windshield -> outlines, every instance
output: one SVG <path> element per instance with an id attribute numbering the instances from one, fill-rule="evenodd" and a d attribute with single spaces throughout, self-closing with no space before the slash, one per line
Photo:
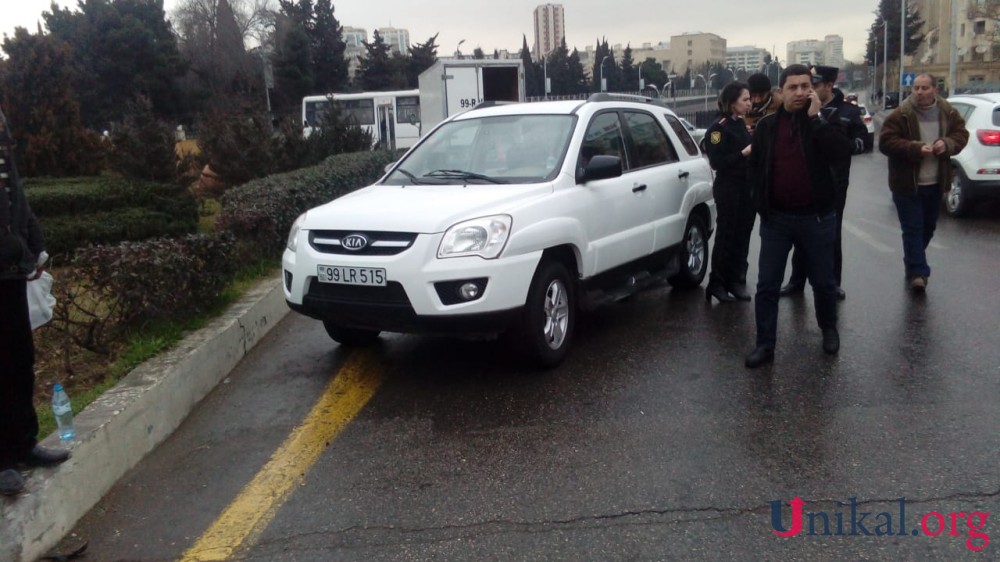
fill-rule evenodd
<path id="1" fill-rule="evenodd" d="M 483 184 L 536 183 L 551 180 L 557 175 L 565 155 L 576 120 L 576 116 L 532 114 L 464 119 L 446 123 L 410 153 L 386 179 L 384 183 L 400 185 L 425 184 Z"/>

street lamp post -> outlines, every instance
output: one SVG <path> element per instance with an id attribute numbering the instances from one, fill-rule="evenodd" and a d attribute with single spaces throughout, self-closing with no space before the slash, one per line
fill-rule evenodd
<path id="1" fill-rule="evenodd" d="M 456 47 L 456 58 L 457 58 L 461 59 L 462 57 L 460 49 L 461 45 L 467 40 L 465 39 L 461 39 L 458 43 Z"/>
<path id="2" fill-rule="evenodd" d="M 606 55 L 602 60 L 600 66 L 600 78 L 601 82 L 600 87 L 602 92 L 606 92 L 606 85 L 604 75 L 604 64 L 607 59 L 610 58 L 610 55 Z"/>
<path id="3" fill-rule="evenodd" d="M 715 73 L 711 73 L 707 79 L 700 73 L 695 76 L 700 77 L 703 81 L 705 85 L 704 110 L 707 112 L 708 110 L 708 100 L 709 80 L 710 80 L 718 75 Z"/>
<path id="4" fill-rule="evenodd" d="M 888 34 L 888 22 L 883 17 L 883 52 L 884 50 L 883 63 L 882 92 L 883 92 L 882 105 L 882 109 L 885 110 L 885 98 L 887 91 L 887 80 L 888 60 L 887 56 L 888 50 L 887 38 Z"/>
<path id="5" fill-rule="evenodd" d="M 902 89 L 902 85 L 904 70 L 905 37 L 905 23 L 906 7 L 907 3 L 906 0 L 902 0 L 901 3 L 900 26 L 900 49 L 899 72 L 900 85 L 899 90 L 900 103 L 903 94 Z"/>

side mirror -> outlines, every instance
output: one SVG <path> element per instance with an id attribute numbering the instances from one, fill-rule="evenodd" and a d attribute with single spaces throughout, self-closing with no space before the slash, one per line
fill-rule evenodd
<path id="1" fill-rule="evenodd" d="M 597 155 L 592 157 L 585 167 L 578 170 L 576 179 L 578 184 L 584 184 L 590 181 L 620 177 L 623 171 L 621 158 L 616 156 L 602 155 Z"/>

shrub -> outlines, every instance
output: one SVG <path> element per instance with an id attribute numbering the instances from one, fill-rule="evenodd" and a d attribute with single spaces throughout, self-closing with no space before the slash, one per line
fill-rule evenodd
<path id="1" fill-rule="evenodd" d="M 222 211 L 217 222 L 217 228 L 230 232 L 236 238 L 241 256 L 278 256 L 284 246 L 289 228 L 297 216 L 306 210 L 371 183 L 383 175 L 385 166 L 398 158 L 401 152 L 375 151 L 332 156 L 316 166 L 264 178 L 230 190 L 222 200 Z"/>
<path id="2" fill-rule="evenodd" d="M 121 336 L 124 330 L 140 327 L 151 320 L 180 320 L 204 311 L 207 305 L 215 301 L 231 280 L 236 262 L 231 259 L 233 240 L 230 236 L 189 235 L 182 238 L 166 238 L 84 248 L 75 253 L 70 268 L 64 269 L 64 276 L 55 286 L 57 301 L 54 326 L 62 330 L 76 345 L 97 353 L 107 354 L 110 350 L 110 343 Z"/>
<path id="3" fill-rule="evenodd" d="M 253 179 L 265 176 L 272 171 L 273 161 L 270 119 L 264 113 L 237 114 L 237 113 L 215 115 L 205 118 L 199 127 L 199 135 L 198 144 L 209 166 L 230 186 L 243 184 Z"/>
<path id="4" fill-rule="evenodd" d="M 127 178 L 165 182 L 175 181 L 177 174 L 177 162 L 174 133 L 170 125 L 156 118 L 153 112 L 151 102 L 145 96 L 138 96 L 134 102 L 130 104 L 124 122 L 113 131 L 110 161 L 113 169 Z"/>

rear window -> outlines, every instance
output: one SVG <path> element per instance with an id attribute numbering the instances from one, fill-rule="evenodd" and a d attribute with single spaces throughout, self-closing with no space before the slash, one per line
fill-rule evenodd
<path id="1" fill-rule="evenodd" d="M 992 122 L 993 126 L 1000 126 L 1000 107 L 994 107 L 992 114 Z"/>

